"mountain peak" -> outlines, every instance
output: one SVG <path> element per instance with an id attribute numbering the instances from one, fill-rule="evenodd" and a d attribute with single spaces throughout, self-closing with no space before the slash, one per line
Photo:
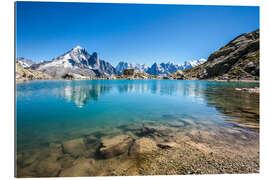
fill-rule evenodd
<path id="1" fill-rule="evenodd" d="M 98 57 L 98 56 L 97 52 L 93 52 L 92 55 L 92 56 L 97 57 Z"/>
<path id="2" fill-rule="evenodd" d="M 78 45 L 78 46 L 75 47 L 70 50 L 69 52 L 72 52 L 75 53 L 73 52 L 78 53 L 80 54 L 81 53 L 85 54 L 87 52 L 86 49 Z"/>
<path id="3" fill-rule="evenodd" d="M 77 46 L 71 49 L 76 50 L 83 49 L 85 48 L 80 47 L 82 46 L 77 45 Z"/>

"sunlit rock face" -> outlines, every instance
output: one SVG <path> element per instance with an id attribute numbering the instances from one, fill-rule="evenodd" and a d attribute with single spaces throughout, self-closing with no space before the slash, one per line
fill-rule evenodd
<path id="1" fill-rule="evenodd" d="M 239 80 L 259 80 L 259 64 L 260 58 L 259 47 L 260 41 L 259 36 L 260 32 L 257 30 L 252 32 L 243 34 L 237 37 L 221 48 L 210 55 L 205 63 L 196 67 L 190 69 L 186 71 L 186 76 L 191 78 L 204 79 L 209 79 L 232 80 L 232 79 Z"/>

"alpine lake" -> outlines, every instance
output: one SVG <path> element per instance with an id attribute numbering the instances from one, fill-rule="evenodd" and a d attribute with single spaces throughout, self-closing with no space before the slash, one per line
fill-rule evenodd
<path id="1" fill-rule="evenodd" d="M 17 177 L 47 177 L 94 176 L 137 175 L 205 174 L 242 173 L 259 173 L 259 94 L 237 91 L 236 88 L 242 88 L 259 87 L 259 83 L 202 81 L 188 80 L 75 80 L 71 81 L 63 80 L 43 80 L 16 84 L 16 171 Z"/>

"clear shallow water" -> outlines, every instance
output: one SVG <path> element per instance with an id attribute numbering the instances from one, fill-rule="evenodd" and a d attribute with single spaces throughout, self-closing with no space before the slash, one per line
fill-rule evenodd
<path id="1" fill-rule="evenodd" d="M 95 132 L 100 130 L 111 131 L 120 126 L 128 124 L 140 124 L 152 122 L 157 123 L 165 123 L 183 118 L 190 119 L 195 125 L 208 126 L 209 124 L 219 127 L 229 127 L 240 126 L 247 121 L 255 123 L 259 121 L 259 95 L 245 94 L 235 91 L 235 87 L 255 87 L 260 85 L 255 83 L 218 82 L 196 81 L 160 80 L 91 80 L 87 81 L 36 81 L 17 84 L 16 118 L 17 122 L 17 141 L 18 153 L 24 149 L 28 149 L 45 146 L 52 142 L 59 143 L 65 140 L 79 137 L 92 131 Z"/>

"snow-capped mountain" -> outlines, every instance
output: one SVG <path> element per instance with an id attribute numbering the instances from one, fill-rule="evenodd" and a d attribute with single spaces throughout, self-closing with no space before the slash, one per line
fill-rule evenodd
<path id="1" fill-rule="evenodd" d="M 109 63 L 103 60 L 101 60 L 96 52 L 89 54 L 87 50 L 79 46 L 76 46 L 69 51 L 60 56 L 49 61 L 43 61 L 39 63 L 35 63 L 32 61 L 25 58 L 18 58 L 17 60 L 23 67 L 28 68 L 42 72 L 50 75 L 55 78 L 60 78 L 69 73 L 77 74 L 84 76 L 103 76 L 119 74 L 123 74 L 123 69 L 133 69 L 136 71 L 143 71 L 151 75 L 159 75 L 164 76 L 168 75 L 177 70 L 186 70 L 190 68 L 201 64 L 207 61 L 205 59 L 201 59 L 187 62 L 187 61 L 182 64 L 174 64 L 170 62 L 166 63 L 155 63 L 150 67 L 144 64 L 134 64 L 121 61 L 115 68 Z"/>
<path id="2" fill-rule="evenodd" d="M 198 59 L 200 60 L 196 60 L 187 62 L 187 61 L 182 64 L 177 65 L 170 62 L 166 63 L 167 64 L 163 63 L 159 64 L 155 63 L 149 68 L 147 69 L 146 73 L 153 75 L 158 75 L 165 76 L 172 73 L 173 72 L 177 70 L 186 70 L 190 68 L 204 63 L 205 61 L 206 63 L 206 59 Z"/>
<path id="3" fill-rule="evenodd" d="M 119 74 L 123 74 L 123 70 L 126 69 L 133 69 L 136 71 L 142 70 L 147 73 L 153 75 L 162 75 L 164 76 L 170 74 L 175 71 L 178 70 L 186 70 L 190 68 L 204 63 L 205 61 L 206 63 L 206 59 L 201 59 L 197 60 L 187 62 L 186 60 L 183 64 L 181 64 L 177 65 L 170 62 L 166 63 L 161 63 L 159 64 L 155 63 L 150 67 L 144 64 L 134 64 L 122 61 L 118 63 L 117 67 L 116 65 L 116 70 L 118 73 Z"/>
<path id="4" fill-rule="evenodd" d="M 207 60 L 202 58 L 201 59 L 187 62 L 186 60 L 184 63 L 185 64 L 178 65 L 180 71 L 181 70 L 186 70 L 192 67 L 197 66 L 206 62 Z"/>
<path id="5" fill-rule="evenodd" d="M 116 71 L 114 67 L 109 63 L 103 60 L 99 59 L 98 55 L 95 51 L 91 56 L 86 49 L 79 46 L 77 46 L 72 49 L 66 53 L 56 58 L 51 61 L 43 62 L 37 65 L 30 67 L 32 68 L 39 71 L 52 75 L 54 77 L 58 78 L 68 73 L 73 73 L 82 75 L 87 76 L 111 75 L 116 74 Z"/>
<path id="6" fill-rule="evenodd" d="M 35 62 L 29 59 L 23 58 L 24 57 L 21 57 L 17 58 L 17 60 L 21 66 L 25 68 L 29 68 L 31 65 L 36 64 Z"/>
<path id="7" fill-rule="evenodd" d="M 149 67 L 147 65 L 143 64 L 134 64 L 121 61 L 121 63 L 120 61 L 116 67 L 116 72 L 117 70 L 118 74 L 123 74 L 124 69 L 134 69 L 136 71 L 141 71 L 139 70 L 147 71 L 147 70 Z"/>

